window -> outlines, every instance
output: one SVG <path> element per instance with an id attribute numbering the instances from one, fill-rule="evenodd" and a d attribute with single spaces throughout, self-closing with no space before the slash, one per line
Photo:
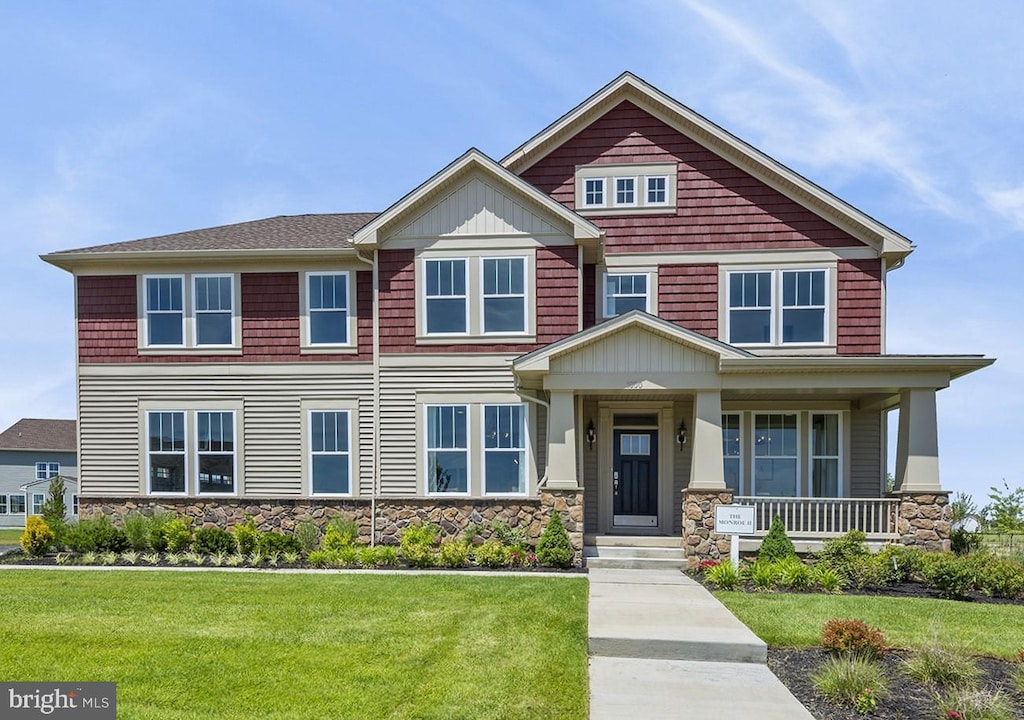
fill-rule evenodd
<path id="1" fill-rule="evenodd" d="M 0 515 L 8 514 L 8 497 L 4 494 L 0 494 Z"/>
<path id="2" fill-rule="evenodd" d="M 754 494 L 761 496 L 772 496 L 793 497 L 797 495 L 798 481 L 798 418 L 796 414 L 754 414 L 754 470 L 753 474 Z"/>
<path id="3" fill-rule="evenodd" d="M 603 207 L 605 203 L 604 196 L 605 178 L 589 178 L 584 180 L 584 198 L 583 207 Z"/>
<path id="4" fill-rule="evenodd" d="M 233 303 L 232 276 L 194 276 L 195 345 L 233 345 Z"/>
<path id="5" fill-rule="evenodd" d="M 524 405 L 484 405 L 484 494 L 526 494 L 526 471 L 525 412 Z"/>
<path id="6" fill-rule="evenodd" d="M 182 346 L 184 342 L 184 316 L 183 277 L 148 277 L 145 281 L 145 304 L 148 335 L 147 344 L 151 346 Z"/>
<path id="7" fill-rule="evenodd" d="M 36 479 L 41 480 L 50 479 L 59 476 L 60 468 L 59 463 L 37 462 L 36 465 Z"/>
<path id="8" fill-rule="evenodd" d="M 218 412 L 197 412 L 197 436 L 198 484 L 199 494 L 230 494 L 234 492 L 235 484 L 234 429 L 234 414 L 231 410 Z"/>
<path id="9" fill-rule="evenodd" d="M 79 496 L 76 494 L 72 494 L 72 515 L 76 517 L 79 515 Z"/>
<path id="10" fill-rule="evenodd" d="M 650 206 L 653 205 L 664 205 L 668 204 L 668 176 L 650 176 L 646 178 L 646 204 Z"/>
<path id="11" fill-rule="evenodd" d="M 636 434 L 626 434 L 624 433 L 620 435 L 620 454 L 624 456 L 649 456 L 651 453 L 651 447 L 650 443 L 651 437 L 650 433 Z"/>
<path id="12" fill-rule="evenodd" d="M 483 258 L 483 333 L 520 333 L 526 331 L 525 262 L 525 258 Z"/>
<path id="13" fill-rule="evenodd" d="M 428 494 L 441 493 L 469 493 L 468 406 L 464 405 L 426 405 L 427 452 L 426 478 Z"/>
<path id="14" fill-rule="evenodd" d="M 25 514 L 25 495 L 21 494 L 13 494 L 9 496 L 9 514 Z"/>
<path id="15" fill-rule="evenodd" d="M 835 413 L 812 413 L 811 418 L 811 495 L 815 497 L 841 497 L 840 476 L 840 426 L 839 415 Z"/>
<path id="16" fill-rule="evenodd" d="M 615 201 L 616 205 L 636 205 L 636 178 L 631 177 L 625 178 L 615 178 L 615 184 L 616 192 Z"/>
<path id="17" fill-rule="evenodd" d="M 735 344 L 779 345 L 784 344 L 819 344 L 827 342 L 827 271 L 823 269 L 809 270 L 747 271 L 728 273 L 728 342 Z"/>
<path id="18" fill-rule="evenodd" d="M 149 412 L 147 416 L 148 432 L 148 462 L 149 492 L 154 493 L 186 493 L 185 412 Z"/>
<path id="19" fill-rule="evenodd" d="M 32 493 L 32 515 L 40 515 L 42 512 L 42 507 L 44 503 L 45 497 L 43 493 Z"/>
<path id="20" fill-rule="evenodd" d="M 311 495 L 347 495 L 351 493 L 350 430 L 350 415 L 348 411 L 310 411 Z"/>
<path id="21" fill-rule="evenodd" d="M 348 273 L 307 273 L 306 277 L 307 289 L 308 331 L 309 345 L 344 345 L 349 343 L 349 305 Z"/>
<path id="22" fill-rule="evenodd" d="M 742 461 L 741 418 L 740 414 L 723 414 L 722 419 L 723 458 L 725 482 L 728 488 L 732 490 L 734 494 L 739 494 L 741 485 Z"/>
<path id="23" fill-rule="evenodd" d="M 607 273 L 605 277 L 604 317 L 613 317 L 634 309 L 649 311 L 648 274 L 644 273 L 636 274 Z"/>
<path id="24" fill-rule="evenodd" d="M 466 260 L 462 259 L 430 260 L 425 261 L 426 301 L 426 330 L 428 334 L 466 333 L 467 329 Z"/>

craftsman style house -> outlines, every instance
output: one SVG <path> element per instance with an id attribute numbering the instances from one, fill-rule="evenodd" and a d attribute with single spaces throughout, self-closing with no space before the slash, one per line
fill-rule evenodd
<path id="1" fill-rule="evenodd" d="M 390 541 L 410 518 L 432 518 L 453 534 L 469 522 L 498 516 L 538 531 L 551 508 L 562 512 L 578 546 L 585 536 L 645 534 L 681 537 L 688 554 L 713 556 L 727 546 L 708 529 L 713 505 L 731 501 L 758 506 L 761 525 L 778 513 L 797 535 L 825 535 L 857 526 L 876 536 L 934 545 L 948 538 L 938 466 L 936 392 L 993 360 L 975 356 L 885 354 L 885 284 L 913 251 L 911 242 L 627 72 L 498 162 L 472 148 L 380 213 L 283 217 L 53 253 L 42 258 L 75 274 L 82 514 L 161 506 L 227 525 L 249 513 L 270 527 L 340 511 L 358 520 L 375 541 Z M 895 494 L 886 496 L 886 412 L 900 409 Z"/>

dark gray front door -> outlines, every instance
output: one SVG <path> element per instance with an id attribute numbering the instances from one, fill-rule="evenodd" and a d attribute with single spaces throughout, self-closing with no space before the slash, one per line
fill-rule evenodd
<path id="1" fill-rule="evenodd" d="M 613 525 L 617 527 L 656 527 L 658 510 L 657 496 L 658 484 L 658 464 L 657 447 L 658 435 L 656 430 L 613 429 L 614 446 L 613 469 Z"/>

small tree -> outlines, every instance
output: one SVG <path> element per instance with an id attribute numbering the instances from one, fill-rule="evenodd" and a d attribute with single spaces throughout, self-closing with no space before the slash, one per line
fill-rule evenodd
<path id="1" fill-rule="evenodd" d="M 991 503 L 985 508 L 984 512 L 989 528 L 996 533 L 1011 533 L 1024 532 L 1024 488 L 1010 489 L 1007 483 L 1004 479 L 1002 488 L 991 486 L 989 496 Z"/>
<path id="2" fill-rule="evenodd" d="M 769 530 L 762 541 L 758 554 L 758 562 L 776 562 L 796 556 L 795 548 L 792 542 L 788 537 L 780 517 L 776 516 L 773 520 Z"/>
<path id="3" fill-rule="evenodd" d="M 572 565 L 575 555 L 568 534 L 565 529 L 560 515 L 557 511 L 553 511 L 551 517 L 536 546 L 537 559 L 540 564 L 546 566 L 567 568 Z"/>
<path id="4" fill-rule="evenodd" d="M 67 510 L 64 498 L 65 496 L 65 483 L 62 477 L 55 475 L 50 481 L 46 498 L 41 508 L 41 515 L 49 527 L 53 528 L 57 524 L 64 524 Z"/>

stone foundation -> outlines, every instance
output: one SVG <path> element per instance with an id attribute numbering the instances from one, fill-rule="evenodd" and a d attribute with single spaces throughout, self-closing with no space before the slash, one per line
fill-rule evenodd
<path id="1" fill-rule="evenodd" d="M 939 492 L 930 493 L 910 492 L 899 492 L 895 494 L 900 500 L 898 530 L 901 544 L 908 547 L 919 547 L 929 550 L 949 550 L 951 526 L 949 521 L 948 492 Z"/>
<path id="2" fill-rule="evenodd" d="M 513 528 L 525 528 L 529 542 L 535 544 L 546 526 L 552 509 L 559 512 L 577 555 L 581 557 L 583 542 L 583 490 L 543 490 L 539 497 L 491 499 L 487 498 L 401 497 L 378 498 L 376 504 L 376 542 L 382 544 L 398 544 L 401 530 L 408 526 L 434 522 L 441 527 L 441 538 L 457 537 L 471 524 L 483 525 L 495 520 L 503 520 Z M 157 509 L 194 518 L 195 527 L 229 527 L 252 517 L 260 531 L 292 532 L 300 522 L 310 521 L 322 528 L 331 518 L 342 517 L 359 523 L 361 537 L 368 542 L 371 535 L 371 500 L 366 498 L 312 499 L 252 498 L 239 499 L 159 498 L 118 498 L 80 497 L 80 514 L 82 518 L 105 515 L 119 525 L 127 514 L 135 512 L 151 516 Z"/>
<path id="3" fill-rule="evenodd" d="M 699 560 L 717 560 L 729 557 L 731 541 L 730 536 L 714 533 L 715 506 L 722 504 L 731 504 L 734 494 L 729 490 L 716 490 L 686 489 L 683 493 L 683 536 L 682 541 L 684 558 Z"/>

